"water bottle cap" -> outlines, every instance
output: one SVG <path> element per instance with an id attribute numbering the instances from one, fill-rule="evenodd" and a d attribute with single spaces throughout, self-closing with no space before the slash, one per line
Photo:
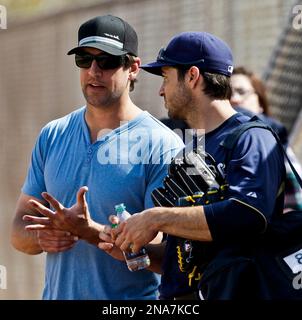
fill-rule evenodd
<path id="1" fill-rule="evenodd" d="M 126 206 L 122 203 L 121 204 L 115 205 L 115 210 L 117 214 L 120 213 L 121 213 L 126 210 Z"/>

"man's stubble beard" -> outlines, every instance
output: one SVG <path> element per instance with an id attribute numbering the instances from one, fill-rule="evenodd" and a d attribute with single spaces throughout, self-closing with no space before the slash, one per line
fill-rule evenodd
<path id="1" fill-rule="evenodd" d="M 88 94 L 85 89 L 82 89 L 83 94 L 85 99 L 87 103 L 88 104 L 97 108 L 108 108 L 114 104 L 115 104 L 116 101 L 118 101 L 121 95 L 117 94 L 111 93 L 111 95 L 104 95 L 98 96 L 94 94 Z"/>
<path id="2" fill-rule="evenodd" d="M 186 119 L 186 115 L 191 107 L 192 107 L 192 101 L 193 101 L 192 97 L 190 93 L 184 86 L 181 82 L 178 88 L 178 92 L 177 95 L 175 95 L 171 101 L 171 105 L 177 107 L 175 108 L 169 108 L 166 100 L 165 99 L 165 104 L 168 110 L 168 115 L 171 119 L 180 120 L 184 120 Z"/>

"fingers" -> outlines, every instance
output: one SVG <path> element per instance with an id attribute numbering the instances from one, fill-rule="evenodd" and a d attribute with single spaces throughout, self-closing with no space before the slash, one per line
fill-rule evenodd
<path id="1" fill-rule="evenodd" d="M 105 225 L 103 229 L 104 230 L 99 233 L 99 238 L 103 241 L 108 243 L 112 243 L 114 242 L 111 236 L 111 232 L 112 228 L 108 225 Z"/>
<path id="2" fill-rule="evenodd" d="M 105 233 L 106 235 L 111 236 L 111 230 L 112 228 L 108 225 L 104 225 L 104 227 L 101 233 Z"/>
<path id="3" fill-rule="evenodd" d="M 47 230 L 43 231 L 43 235 L 44 234 L 60 237 L 64 237 L 73 236 L 70 232 L 61 230 L 53 229 L 51 230 Z"/>
<path id="4" fill-rule="evenodd" d="M 122 250 L 122 251 L 126 252 L 130 252 L 138 253 L 141 248 L 144 244 L 140 239 L 136 239 L 131 236 L 123 231 L 123 229 L 121 229 L 121 231 L 118 227 L 117 229 L 112 229 L 112 233 L 114 233 L 114 236 L 112 236 L 113 241 L 114 239 L 114 244 Z"/>
<path id="5" fill-rule="evenodd" d="M 85 207 L 87 205 L 85 197 L 85 193 L 88 191 L 88 187 L 86 186 L 84 186 L 80 188 L 77 193 L 77 203 L 83 207 Z"/>
<path id="6" fill-rule="evenodd" d="M 131 252 L 136 253 L 138 253 L 141 249 L 142 247 L 143 246 L 136 243 L 135 244 L 131 244 L 130 246 L 131 250 Z"/>
<path id="7" fill-rule="evenodd" d="M 110 215 L 109 217 L 109 221 L 112 223 L 110 224 L 117 225 L 119 224 L 119 218 L 115 215 Z"/>
<path id="8" fill-rule="evenodd" d="M 121 222 L 123 223 L 119 223 L 116 227 L 111 229 L 111 236 L 113 240 L 116 240 L 119 234 L 122 233 L 125 226 L 125 222 Z M 116 220 L 111 220 L 114 221 Z"/>
<path id="9" fill-rule="evenodd" d="M 78 237 L 76 237 L 67 232 L 59 230 L 44 230 L 42 231 L 38 231 L 37 234 L 38 242 L 42 250 L 46 252 L 52 253 L 65 251 L 70 249 L 74 246 L 78 239 Z"/>
<path id="10" fill-rule="evenodd" d="M 100 242 L 99 241 L 98 247 L 103 250 L 109 253 L 110 253 L 113 248 L 114 245 L 112 243 Z"/>
<path id="11" fill-rule="evenodd" d="M 29 231 L 45 230 L 48 229 L 48 230 L 52 228 L 50 227 L 45 225 L 39 224 L 35 224 L 33 225 L 29 225 L 25 226 L 25 229 Z"/>
<path id="12" fill-rule="evenodd" d="M 125 240 L 124 240 L 120 248 L 123 251 L 128 253 L 132 253 L 134 251 L 132 250 L 133 244 Z"/>
<path id="13" fill-rule="evenodd" d="M 114 258 L 121 261 L 125 261 L 124 256 L 121 250 L 111 243 L 101 242 L 98 245 L 99 248 Z"/>
<path id="14" fill-rule="evenodd" d="M 119 247 L 122 251 L 129 253 L 138 253 L 141 249 L 143 246 L 144 245 L 140 242 L 134 242 L 136 243 L 131 242 L 127 241 L 129 240 L 124 239 L 123 240 L 119 240 L 120 244 L 121 243 Z M 115 241 L 115 245 L 117 245 L 118 247 L 117 241 Z"/>
<path id="15" fill-rule="evenodd" d="M 123 251 L 128 252 L 132 252 L 132 242 L 124 236 L 123 233 L 119 233 L 121 234 L 118 234 L 114 242 L 114 244 L 118 247 Z"/>
<path id="16" fill-rule="evenodd" d="M 110 235 L 113 240 L 115 240 L 115 233 L 114 233 L 111 231 L 117 228 L 118 228 L 119 223 L 119 219 L 118 217 L 114 215 L 110 215 L 109 218 L 110 223 L 111 221 L 111 227 L 109 233 L 110 231 Z"/>
<path id="17" fill-rule="evenodd" d="M 54 214 L 54 212 L 46 207 L 42 204 L 41 203 L 34 200 L 29 200 L 29 202 L 28 203 L 36 210 L 44 216 L 50 218 L 52 218 Z"/>
<path id="18" fill-rule="evenodd" d="M 125 221 L 118 224 L 117 227 L 111 229 L 111 237 L 114 242 L 114 244 L 118 247 L 123 251 L 128 252 L 133 252 L 132 247 L 132 243 L 129 238 L 129 237 L 125 231 L 126 221 Z M 112 215 L 112 216 L 109 217 L 109 220 L 114 223 L 115 222 L 116 222 L 117 217 Z"/>
<path id="19" fill-rule="evenodd" d="M 42 195 L 45 200 L 48 201 L 51 205 L 56 211 L 61 212 L 64 208 L 64 206 L 57 200 L 48 193 L 47 192 L 43 192 Z"/>
<path id="20" fill-rule="evenodd" d="M 60 230 L 44 230 L 38 232 L 38 238 L 52 241 L 69 241 L 73 242 L 78 240 L 79 239 L 78 237 L 73 235 L 68 232 Z"/>
<path id="21" fill-rule="evenodd" d="M 24 215 L 22 219 L 25 221 L 28 221 L 33 222 L 37 224 L 44 225 L 46 226 L 51 224 L 51 222 L 49 218 L 47 217 L 40 217 L 28 215 Z"/>
<path id="22" fill-rule="evenodd" d="M 114 242 L 110 235 L 110 232 L 109 235 L 104 232 L 100 232 L 99 234 L 99 238 L 103 241 L 108 243 L 112 243 Z"/>

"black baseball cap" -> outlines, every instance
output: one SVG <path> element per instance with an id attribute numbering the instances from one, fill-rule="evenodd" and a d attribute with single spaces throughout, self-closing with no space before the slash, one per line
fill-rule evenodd
<path id="1" fill-rule="evenodd" d="M 233 59 L 232 52 L 228 45 L 221 39 L 207 32 L 183 32 L 173 37 L 168 44 L 167 47 L 160 50 L 156 61 L 141 66 L 141 68 L 148 72 L 158 75 L 161 75 L 161 68 L 165 66 L 190 65 L 197 66 L 200 70 L 231 76 L 233 69 Z"/>
<path id="2" fill-rule="evenodd" d="M 80 27 L 78 33 L 78 46 L 70 50 L 67 54 L 70 55 L 76 53 L 80 48 L 90 47 L 99 49 L 112 55 L 118 56 L 126 54 L 130 54 L 136 56 L 138 55 L 138 41 L 136 31 L 125 21 L 118 17 L 110 15 L 103 16 L 98 16 L 83 23 Z"/>

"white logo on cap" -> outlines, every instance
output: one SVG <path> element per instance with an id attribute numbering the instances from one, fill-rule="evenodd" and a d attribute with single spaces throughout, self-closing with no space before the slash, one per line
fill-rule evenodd
<path id="1" fill-rule="evenodd" d="M 233 71 L 233 66 L 228 66 L 228 72 L 232 73 Z"/>
<path id="2" fill-rule="evenodd" d="M 95 42 L 103 44 L 108 44 L 110 45 L 118 48 L 121 49 L 123 48 L 123 43 L 119 41 L 105 37 L 93 36 L 89 36 L 91 37 L 87 37 L 79 41 L 79 46 L 83 46 L 88 43 L 93 42 Z"/>
<path id="3" fill-rule="evenodd" d="M 112 38 L 120 40 L 119 36 L 117 35 L 113 35 L 105 33 L 103 34 L 105 35 Z"/>
<path id="4" fill-rule="evenodd" d="M 255 198 L 257 198 L 257 194 L 254 192 L 250 192 L 245 195 Z"/>

